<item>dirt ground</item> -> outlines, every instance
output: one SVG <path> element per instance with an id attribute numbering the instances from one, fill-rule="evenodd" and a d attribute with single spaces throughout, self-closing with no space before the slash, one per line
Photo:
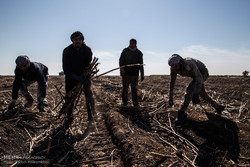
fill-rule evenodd
<path id="1" fill-rule="evenodd" d="M 199 105 L 190 104 L 187 113 L 189 118 L 182 126 L 176 127 L 173 122 L 184 99 L 185 90 L 191 79 L 178 76 L 174 93 L 174 106 L 170 108 L 168 104 L 169 84 L 169 76 L 146 76 L 144 81 L 139 83 L 139 99 L 140 105 L 139 109 L 133 108 L 131 100 L 127 107 L 121 107 L 121 78 L 117 76 L 104 76 L 92 81 L 92 89 L 94 94 L 96 109 L 96 114 L 93 119 L 88 120 L 84 95 L 80 97 L 78 104 L 73 113 L 73 119 L 67 119 L 57 116 L 63 104 L 63 99 L 57 89 L 64 95 L 64 76 L 50 76 L 47 91 L 47 99 L 50 104 L 45 112 L 39 112 L 36 107 L 36 100 L 31 108 L 24 108 L 25 100 L 20 93 L 16 107 L 11 111 L 6 110 L 11 99 L 11 92 L 14 76 L 0 76 L 0 166 L 56 166 L 60 167 L 71 166 L 91 167 L 96 166 L 114 166 L 118 167 L 143 166 L 241 166 L 250 166 L 250 154 L 249 150 L 250 144 L 250 116 L 249 112 L 250 106 L 250 77 L 220 76 L 211 76 L 205 83 L 206 90 L 211 97 L 220 103 L 226 105 L 226 109 L 221 115 L 217 115 L 214 109 L 204 101 Z M 37 84 L 32 84 L 29 89 L 35 100 L 36 98 Z"/>

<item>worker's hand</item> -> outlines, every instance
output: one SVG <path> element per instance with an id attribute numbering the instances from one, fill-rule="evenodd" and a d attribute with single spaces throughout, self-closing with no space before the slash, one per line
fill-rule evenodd
<path id="1" fill-rule="evenodd" d="M 48 106 L 48 100 L 47 102 L 46 98 L 42 98 L 40 102 L 40 105 Z"/>
<path id="2" fill-rule="evenodd" d="M 196 94 L 193 94 L 192 100 L 193 104 L 198 104 L 200 102 L 199 95 L 195 93 Z"/>
<path id="3" fill-rule="evenodd" d="M 141 76 L 141 81 L 145 80 L 144 79 L 144 76 Z"/>
<path id="4" fill-rule="evenodd" d="M 8 107 L 8 110 L 10 110 L 14 108 L 16 101 L 16 99 L 12 99 Z"/>
<path id="5" fill-rule="evenodd" d="M 85 82 L 84 78 L 81 76 L 76 76 L 76 79 L 82 84 L 86 83 Z"/>
<path id="6" fill-rule="evenodd" d="M 172 107 L 174 103 L 173 102 L 173 97 L 170 97 L 169 100 L 169 106 Z"/>

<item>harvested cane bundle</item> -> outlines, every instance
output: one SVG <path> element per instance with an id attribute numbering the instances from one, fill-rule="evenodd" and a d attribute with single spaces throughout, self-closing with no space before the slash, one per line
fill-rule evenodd
<path id="1" fill-rule="evenodd" d="M 84 88 L 84 84 L 79 83 L 78 85 L 73 88 L 70 92 L 68 92 L 65 98 L 65 102 L 62 107 L 59 113 L 59 117 L 63 114 L 69 114 L 71 109 L 76 106 L 82 93 Z M 97 67 L 99 63 L 97 63 L 98 59 L 99 58 L 94 57 L 93 61 L 90 64 L 87 71 L 83 74 L 84 79 L 87 81 L 91 80 L 91 79 L 94 75 L 98 73 L 99 69 L 98 71 Z"/>

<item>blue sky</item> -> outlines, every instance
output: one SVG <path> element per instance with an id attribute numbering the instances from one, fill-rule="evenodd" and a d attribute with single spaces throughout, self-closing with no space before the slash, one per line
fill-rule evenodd
<path id="1" fill-rule="evenodd" d="M 168 58 L 174 53 L 178 53 L 183 57 L 192 57 L 200 60 L 204 62 L 212 75 L 240 75 L 245 70 L 250 70 L 250 0 L 1 0 L 0 3 L 0 75 L 13 75 L 15 67 L 15 60 L 18 55 L 28 55 L 32 61 L 41 62 L 49 67 L 49 73 L 55 75 L 62 70 L 62 52 L 64 48 L 71 44 L 70 36 L 74 31 L 79 30 L 84 34 L 86 44 L 91 47 L 94 55 L 99 58 L 100 66 L 100 73 L 107 71 L 118 66 L 119 58 L 122 50 L 128 46 L 130 38 L 136 38 L 138 43 L 138 48 L 144 53 L 145 75 L 158 74 L 169 74 Z M 110 75 L 117 75 L 120 71 L 115 71 Z"/>

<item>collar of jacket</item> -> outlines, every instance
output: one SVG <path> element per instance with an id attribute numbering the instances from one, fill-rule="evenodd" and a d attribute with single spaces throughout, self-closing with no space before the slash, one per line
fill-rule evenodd
<path id="1" fill-rule="evenodd" d="M 132 51 L 136 51 L 137 49 L 136 45 L 134 48 L 127 47 L 129 48 L 127 49 L 130 49 Z"/>

